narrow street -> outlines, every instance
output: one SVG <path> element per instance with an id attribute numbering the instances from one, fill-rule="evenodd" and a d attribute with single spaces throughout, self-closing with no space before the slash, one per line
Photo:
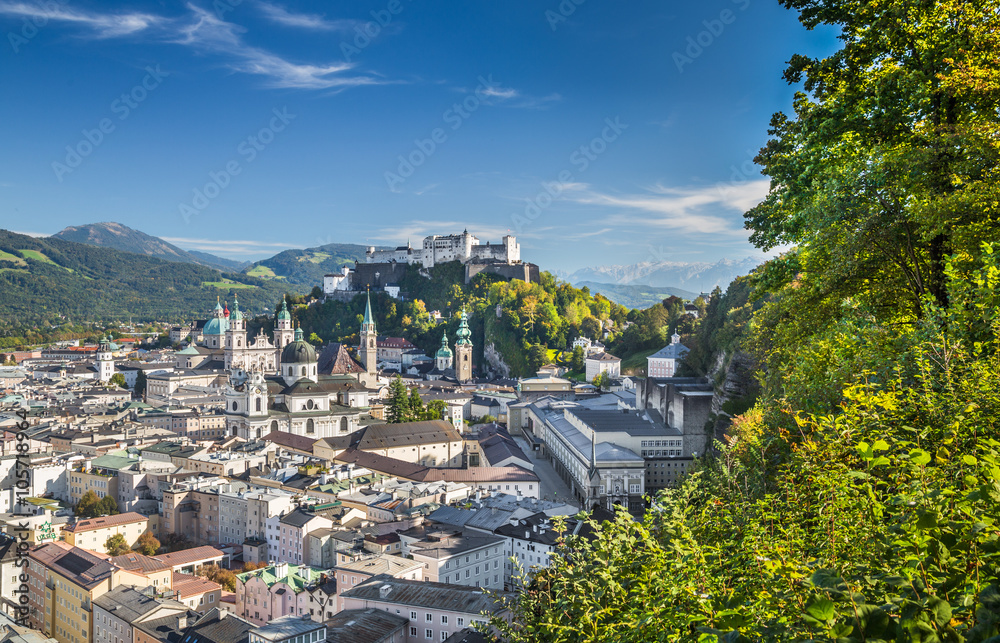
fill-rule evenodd
<path id="1" fill-rule="evenodd" d="M 566 483 L 558 475 L 550 462 L 542 458 L 537 457 L 526 440 L 521 436 L 514 436 L 515 441 L 528 456 L 535 467 L 534 471 L 540 479 L 540 499 L 566 501 L 579 506 L 578 502 L 574 497 Z"/>

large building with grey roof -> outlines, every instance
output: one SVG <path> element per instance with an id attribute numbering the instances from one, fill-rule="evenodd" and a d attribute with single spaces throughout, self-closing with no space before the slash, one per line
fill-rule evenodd
<path id="1" fill-rule="evenodd" d="M 387 576 L 378 576 L 341 594 L 344 610 L 365 609 L 372 608 L 394 614 L 398 611 L 401 616 L 408 618 L 406 641 L 440 641 L 474 624 L 486 622 L 488 615 L 502 615 L 505 608 L 488 593 L 476 588 L 434 582 L 397 579 Z"/>

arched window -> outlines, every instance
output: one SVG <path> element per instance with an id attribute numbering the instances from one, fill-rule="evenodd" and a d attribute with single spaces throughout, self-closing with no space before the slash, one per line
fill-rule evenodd
<path id="1" fill-rule="evenodd" d="M 309 399 L 306 404 L 306 409 L 310 410 L 314 409 L 315 405 L 313 400 Z"/>
<path id="2" fill-rule="evenodd" d="M 315 432 L 314 423 L 313 419 L 308 419 L 306 425 L 306 433 L 308 434 L 312 434 Z"/>
<path id="3" fill-rule="evenodd" d="M 340 433 L 347 433 L 349 429 L 349 426 L 347 417 L 342 417 L 340 424 Z"/>
<path id="4" fill-rule="evenodd" d="M 272 432 L 277 432 L 278 430 L 278 424 L 276 420 L 272 420 L 270 427 Z"/>
<path id="5" fill-rule="evenodd" d="M 238 405 L 238 404 L 235 400 L 232 404 L 232 411 L 237 411 Z"/>
<path id="6" fill-rule="evenodd" d="M 303 366 L 301 368 L 301 375 L 304 376 L 308 373 L 306 373 L 306 368 L 307 367 Z"/>
<path id="7" fill-rule="evenodd" d="M 241 347 L 241 339 L 237 339 L 237 347 Z"/>
<path id="8" fill-rule="evenodd" d="M 261 398 L 258 397 L 255 402 L 255 406 L 256 412 L 261 412 L 262 408 L 262 402 Z"/>

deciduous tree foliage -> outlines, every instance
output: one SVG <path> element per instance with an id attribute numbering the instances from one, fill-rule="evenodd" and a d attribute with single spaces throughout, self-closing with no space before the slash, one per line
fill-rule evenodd
<path id="1" fill-rule="evenodd" d="M 747 214 L 747 225 L 760 247 L 797 246 L 709 302 L 696 336 L 709 342 L 691 357 L 703 367 L 736 342 L 763 364 L 758 405 L 738 416 L 714 456 L 699 463 L 679 488 L 664 491 L 638 523 L 624 515 L 600 528 L 593 543 L 569 537 L 552 563 L 511 604 L 513 621 L 492 623 L 510 641 L 786 641 L 999 643 L 1000 629 L 1000 276 L 997 180 L 1000 2 L 785 0 L 808 27 L 831 23 L 842 30 L 843 49 L 823 61 L 793 57 L 786 77 L 806 83 L 792 116 L 778 115 L 772 120 L 772 139 L 758 158 L 773 183 L 766 201 Z"/>

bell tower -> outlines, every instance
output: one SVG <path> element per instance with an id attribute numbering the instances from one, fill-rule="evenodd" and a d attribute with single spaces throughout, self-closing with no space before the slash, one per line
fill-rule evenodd
<path id="1" fill-rule="evenodd" d="M 460 383 L 469 382 L 472 378 L 472 352 L 473 346 L 471 340 L 471 331 L 468 326 L 468 318 L 464 309 L 462 310 L 459 328 L 456 332 L 457 341 L 455 347 L 455 362 L 454 367 L 456 378 Z"/>
<path id="2" fill-rule="evenodd" d="M 377 336 L 375 323 L 371 312 L 370 301 L 370 291 L 367 296 L 366 305 L 366 310 L 361 328 L 358 355 L 362 364 L 369 375 L 375 375 L 377 368 Z"/>
<path id="3" fill-rule="evenodd" d="M 294 340 L 294 332 L 292 327 L 291 316 L 287 308 L 286 300 L 283 296 L 281 307 L 277 313 L 274 331 L 274 344 L 277 349 L 279 354 L 282 349 Z"/>

